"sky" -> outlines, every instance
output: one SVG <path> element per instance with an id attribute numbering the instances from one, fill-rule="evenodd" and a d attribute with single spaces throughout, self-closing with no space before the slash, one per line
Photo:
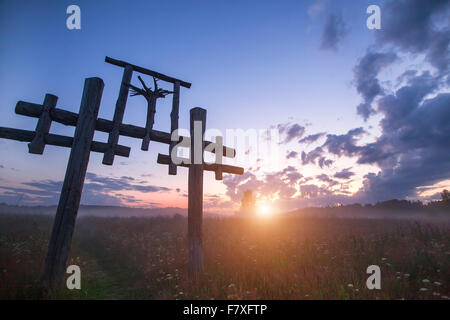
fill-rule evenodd
<path id="1" fill-rule="evenodd" d="M 236 159 L 227 159 L 227 163 L 244 167 L 243 176 L 224 175 L 224 181 L 215 181 L 213 173 L 207 172 L 204 178 L 204 210 L 228 213 L 239 209 L 239 204 L 245 190 L 252 189 L 260 204 L 282 211 L 313 205 L 321 206 L 342 203 L 372 203 L 394 198 L 427 201 L 439 198 L 439 191 L 450 186 L 450 108 L 449 79 L 450 3 L 444 0 L 336 1 L 327 0 L 277 1 L 44 1 L 1 0 L 0 5 L 0 95 L 2 99 L 0 126 L 33 130 L 38 120 L 13 113 L 18 100 L 42 104 L 46 92 L 58 96 L 58 108 L 78 112 L 85 77 L 101 77 L 105 83 L 99 117 L 112 120 L 123 69 L 103 62 L 107 55 L 193 83 L 191 89 L 181 88 L 180 128 L 189 129 L 189 108 L 200 107 L 207 109 L 206 136 L 224 135 L 226 144 L 237 149 Z M 156 163 L 157 153 L 168 153 L 168 146 L 151 141 L 149 151 L 140 151 L 141 140 L 121 136 L 120 144 L 131 147 L 130 158 L 116 157 L 113 166 L 102 166 L 102 154 L 91 153 L 81 204 L 151 207 L 187 207 L 187 168 L 179 168 L 177 176 L 168 176 L 167 167 Z M 0 202 L 23 205 L 57 205 L 70 149 L 47 145 L 43 155 L 29 154 L 26 143 L 0 139 Z M 145 126 L 146 101 L 141 97 L 129 97 L 123 123 Z M 158 100 L 154 129 L 169 132 L 171 96 Z M 78 4 L 81 14 L 81 30 L 69 30 L 66 25 L 68 5 Z M 366 11 L 371 4 L 381 7 L 381 29 L 368 29 L 366 22 L 370 15 Z M 228 139 L 227 131 L 259 134 L 254 140 Z M 75 129 L 53 122 L 50 132 L 70 136 Z M 107 134 L 96 132 L 94 140 L 107 142 Z M 171 83 L 159 82 L 161 87 L 171 90 Z M 148 85 L 153 82 L 148 76 L 142 76 Z M 139 85 L 136 72 L 131 83 Z"/>

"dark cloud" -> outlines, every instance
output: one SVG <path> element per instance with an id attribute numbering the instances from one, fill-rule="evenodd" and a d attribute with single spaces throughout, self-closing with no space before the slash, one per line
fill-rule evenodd
<path id="1" fill-rule="evenodd" d="M 301 155 L 302 165 L 312 164 L 316 164 L 316 160 L 321 157 L 324 152 L 322 148 L 320 147 L 316 147 L 315 149 L 307 153 L 304 151 L 303 150 Z"/>
<path id="2" fill-rule="evenodd" d="M 330 178 L 328 175 L 324 174 L 321 174 L 316 176 L 316 180 L 317 178 L 319 181 L 327 183 L 329 187 L 330 187 L 334 186 L 338 184 L 338 182 Z"/>
<path id="3" fill-rule="evenodd" d="M 334 176 L 336 178 L 341 179 L 345 179 L 347 180 L 351 178 L 355 173 L 351 171 L 350 172 L 351 168 L 347 168 L 335 173 Z"/>
<path id="4" fill-rule="evenodd" d="M 351 157 L 361 149 L 356 144 L 359 138 L 366 132 L 362 127 L 350 130 L 346 134 L 340 135 L 328 134 L 325 142 L 322 146 L 322 148 L 327 148 L 328 152 L 338 156 L 347 156 Z"/>
<path id="5" fill-rule="evenodd" d="M 280 134 L 280 135 L 284 135 L 284 139 L 280 142 L 280 144 L 284 144 L 288 143 L 294 139 L 299 139 L 304 135 L 305 131 L 305 127 L 302 126 L 296 123 L 293 124 L 289 123 L 284 123 L 286 124 L 281 124 L 277 125 L 278 130 Z"/>
<path id="6" fill-rule="evenodd" d="M 380 72 L 386 67 L 393 63 L 398 57 L 393 53 L 382 53 L 372 52 L 368 51 L 365 56 L 360 59 L 358 63 L 354 68 L 354 79 L 357 91 L 362 96 L 364 100 L 361 104 L 357 106 L 357 111 L 358 115 L 362 116 L 365 121 L 372 115 L 376 113 L 376 112 L 372 106 L 372 103 L 377 96 L 383 94 L 383 90 L 377 77 Z"/>
<path id="7" fill-rule="evenodd" d="M 326 159 L 325 157 L 320 157 L 318 163 L 319 167 L 322 168 L 331 166 L 334 162 L 334 161 L 330 159 Z"/>
<path id="8" fill-rule="evenodd" d="M 450 30 L 448 26 L 448 18 L 450 15 L 450 2 L 447 0 L 434 0 L 430 1 L 416 0 L 402 0 L 400 1 L 387 1 L 382 11 L 382 27 L 377 33 L 377 40 L 380 45 L 392 45 L 406 52 L 414 54 L 424 54 L 429 62 L 435 67 L 442 72 L 447 72 L 450 64 L 449 52 L 450 36 Z"/>
<path id="9" fill-rule="evenodd" d="M 429 73 L 424 73 L 409 81 L 409 84 L 399 89 L 392 95 L 387 96 L 380 100 L 380 112 L 385 116 L 381 122 L 382 134 L 376 141 L 361 148 L 358 152 L 358 163 L 376 164 L 381 168 L 381 173 L 367 175 L 363 190 L 366 195 L 371 195 L 378 199 L 383 200 L 392 197 L 416 196 L 416 187 L 432 184 L 450 178 L 450 127 L 449 123 L 450 115 L 450 93 L 441 93 L 429 99 L 423 99 L 438 88 L 437 78 L 433 81 Z"/>
<path id="10" fill-rule="evenodd" d="M 326 134 L 327 133 L 324 132 L 320 133 L 309 135 L 303 138 L 298 141 L 300 144 L 304 143 L 308 144 L 313 143 L 315 142 Z"/>
<path id="11" fill-rule="evenodd" d="M 378 48 L 389 47 L 393 50 L 413 55 L 423 54 L 428 62 L 436 68 L 440 77 L 447 77 L 447 86 L 450 82 L 448 75 L 450 63 L 450 29 L 448 25 L 448 17 L 450 13 L 450 2 L 446 0 L 423 1 L 419 0 L 402 0 L 398 1 L 388 1 L 383 9 L 382 28 L 376 32 Z M 362 95 L 364 100 L 357 108 L 357 113 L 366 120 L 377 111 L 371 106 L 374 98 L 385 93 L 377 78 L 378 74 L 397 59 L 395 54 L 389 53 L 373 52 L 369 50 L 354 69 L 356 90 Z"/>
<path id="12" fill-rule="evenodd" d="M 298 152 L 294 151 L 290 151 L 292 152 L 288 152 L 287 156 L 286 154 L 286 159 L 290 159 L 297 158 L 298 156 Z"/>
<path id="13" fill-rule="evenodd" d="M 332 50 L 337 51 L 340 43 L 345 37 L 347 34 L 347 30 L 346 25 L 342 17 L 342 15 L 338 14 L 330 14 L 327 18 L 324 30 L 322 35 L 322 39 L 320 48 L 323 50 Z"/>
<path id="14" fill-rule="evenodd" d="M 329 159 L 327 159 L 324 155 L 325 151 L 321 148 L 323 147 L 318 147 L 313 150 L 308 153 L 307 153 L 303 151 L 301 155 L 302 166 L 303 165 L 312 164 L 317 165 L 321 168 L 331 166 L 329 165 L 333 164 L 333 160 Z"/>

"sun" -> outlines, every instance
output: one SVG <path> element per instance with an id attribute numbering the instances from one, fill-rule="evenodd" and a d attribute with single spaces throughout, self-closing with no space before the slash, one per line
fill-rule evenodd
<path id="1" fill-rule="evenodd" d="M 271 215 L 272 213 L 271 207 L 266 203 L 263 203 L 259 204 L 257 212 L 259 216 L 263 217 L 267 217 Z"/>

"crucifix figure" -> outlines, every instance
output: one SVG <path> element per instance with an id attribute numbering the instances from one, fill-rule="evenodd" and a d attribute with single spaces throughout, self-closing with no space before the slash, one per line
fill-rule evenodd
<path id="1" fill-rule="evenodd" d="M 151 88 L 148 88 L 140 76 L 138 78 L 144 88 L 139 88 L 131 84 L 127 84 L 131 88 L 131 92 L 130 96 L 137 96 L 142 95 L 147 101 L 147 116 L 145 130 L 146 128 L 146 133 L 142 141 L 141 150 L 148 151 L 150 140 L 150 136 L 154 122 L 154 119 L 156 111 L 156 102 L 158 98 L 165 98 L 166 95 L 174 93 L 170 91 L 158 88 L 157 79 L 153 76 L 154 86 L 154 90 L 151 90 Z"/>

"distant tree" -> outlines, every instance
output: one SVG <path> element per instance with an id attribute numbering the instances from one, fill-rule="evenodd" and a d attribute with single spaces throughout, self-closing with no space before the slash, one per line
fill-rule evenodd
<path id="1" fill-rule="evenodd" d="M 240 212 L 243 215 L 249 215 L 254 214 L 255 210 L 255 204 L 256 200 L 253 194 L 252 190 L 246 190 L 244 193 L 241 203 L 241 207 Z"/>
<path id="2" fill-rule="evenodd" d="M 442 202 L 447 203 L 445 204 L 449 204 L 450 202 L 450 192 L 446 189 L 442 191 L 441 196 Z"/>

